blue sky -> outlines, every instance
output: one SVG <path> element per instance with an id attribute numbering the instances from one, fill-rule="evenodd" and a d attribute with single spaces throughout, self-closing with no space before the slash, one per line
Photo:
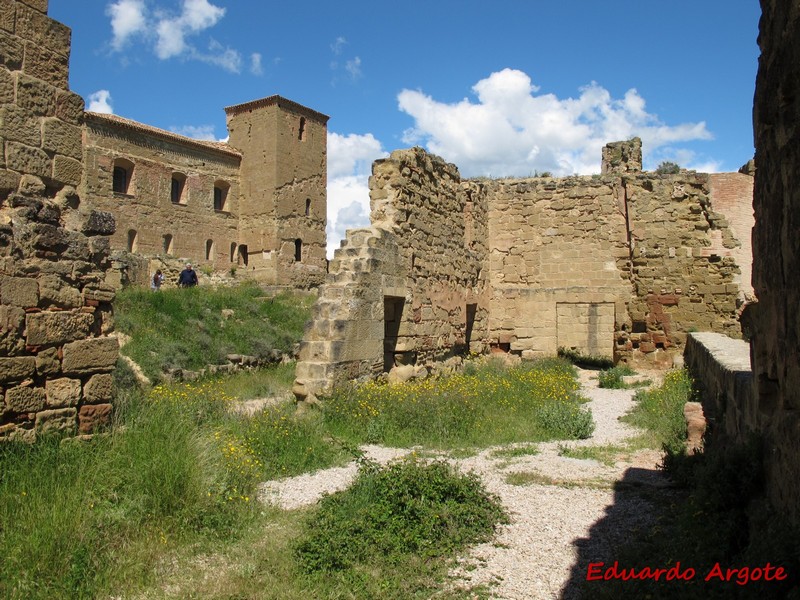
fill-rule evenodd
<path id="1" fill-rule="evenodd" d="M 456 164 L 464 176 L 525 176 L 546 170 L 558 175 L 598 173 L 602 145 L 637 135 L 644 139 L 644 168 L 652 169 L 665 159 L 702 171 L 735 171 L 753 156 L 752 103 L 758 54 L 756 39 L 760 11 L 757 0 L 547 0 L 410 0 L 401 3 L 343 0 L 336 2 L 237 0 L 50 0 L 49 15 L 73 28 L 70 87 L 86 99 L 88 109 L 105 111 L 204 140 L 226 138 L 224 107 L 277 93 L 330 116 L 328 150 L 329 248 L 336 247 L 346 228 L 368 224 L 367 179 L 372 161 L 398 148 L 420 145 Z"/>

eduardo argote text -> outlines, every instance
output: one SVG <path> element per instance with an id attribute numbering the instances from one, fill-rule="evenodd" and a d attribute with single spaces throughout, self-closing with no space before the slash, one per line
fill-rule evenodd
<path id="1" fill-rule="evenodd" d="M 690 581 L 695 579 L 698 575 L 706 581 L 734 582 L 743 586 L 755 581 L 784 581 L 788 576 L 783 566 L 774 566 L 768 562 L 763 566 L 723 567 L 717 562 L 706 572 L 699 573 L 692 567 L 682 567 L 680 561 L 668 568 L 652 568 L 647 566 L 640 568 L 628 568 L 620 567 L 618 561 L 614 561 L 611 565 L 601 562 L 590 562 L 587 568 L 586 581 L 637 580 L 674 581 Z"/>

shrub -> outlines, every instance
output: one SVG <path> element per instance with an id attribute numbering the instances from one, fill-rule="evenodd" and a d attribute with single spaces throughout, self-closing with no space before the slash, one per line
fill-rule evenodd
<path id="1" fill-rule="evenodd" d="M 407 559 L 413 554 L 423 558 L 447 555 L 474 543 L 489 540 L 497 523 L 508 521 L 497 498 L 487 493 L 475 474 L 461 475 L 445 462 L 426 463 L 412 458 L 381 467 L 371 463 L 364 463 L 354 484 L 347 490 L 324 497 L 308 523 L 307 530 L 296 549 L 296 555 L 302 568 L 309 573 L 330 573 L 369 564 L 371 569 Z"/>
<path id="2" fill-rule="evenodd" d="M 677 164 L 673 162 L 668 161 L 664 161 L 660 163 L 655 172 L 658 174 L 679 174 L 682 168 Z"/>
<path id="3" fill-rule="evenodd" d="M 601 371 L 598 376 L 599 388 L 618 389 L 624 389 L 626 385 L 623 380 L 624 376 L 634 375 L 635 373 L 631 368 L 626 365 L 619 365 L 615 367 Z"/>

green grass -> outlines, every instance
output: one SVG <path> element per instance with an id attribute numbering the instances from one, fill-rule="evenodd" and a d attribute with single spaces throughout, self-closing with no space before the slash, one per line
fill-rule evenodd
<path id="1" fill-rule="evenodd" d="M 264 298 L 261 289 L 253 283 L 244 283 L 236 287 L 210 288 L 165 289 L 157 293 L 141 288 L 127 288 L 120 292 L 115 301 L 116 328 L 134 338 L 123 349 L 123 353 L 134 359 L 150 378 L 158 379 L 165 368 L 180 368 L 196 370 L 206 365 L 223 363 L 227 354 L 233 353 L 266 357 L 271 350 L 288 351 L 302 336 L 304 326 L 309 317 L 312 297 L 284 294 L 271 298 Z M 227 318 L 222 314 L 224 309 L 232 310 L 233 314 Z"/>
<path id="2" fill-rule="evenodd" d="M 562 444 L 559 448 L 559 456 L 584 460 L 594 460 L 606 466 L 613 466 L 618 460 L 631 454 L 631 449 L 627 446 L 610 445 L 600 446 L 591 446 L 569 447 Z"/>
<path id="3" fill-rule="evenodd" d="M 443 449 L 559 439 L 579 439 L 589 437 L 595 427 L 590 412 L 580 405 L 586 400 L 578 395 L 578 385 L 573 367 L 564 360 L 550 359 L 522 365 L 506 370 L 492 363 L 464 370 L 461 374 L 395 385 L 374 382 L 340 389 L 325 401 L 323 409 L 326 425 L 335 435 L 354 442 L 372 442 L 395 446 L 419 445 Z"/>
<path id="4" fill-rule="evenodd" d="M 635 371 L 626 365 L 618 365 L 618 366 L 603 370 L 598 375 L 599 388 L 616 389 L 623 389 L 627 387 L 623 380 L 624 375 L 625 376 L 635 375 Z"/>

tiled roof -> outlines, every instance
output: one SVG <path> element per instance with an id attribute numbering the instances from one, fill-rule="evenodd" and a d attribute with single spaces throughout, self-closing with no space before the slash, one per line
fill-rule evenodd
<path id="1" fill-rule="evenodd" d="M 288 108 L 296 112 L 310 117 L 323 123 L 327 123 L 330 117 L 300 104 L 277 95 L 273 95 L 260 99 L 251 101 L 241 104 L 230 106 L 225 108 L 226 115 L 237 114 L 242 112 L 265 106 L 276 105 L 280 107 Z"/>

